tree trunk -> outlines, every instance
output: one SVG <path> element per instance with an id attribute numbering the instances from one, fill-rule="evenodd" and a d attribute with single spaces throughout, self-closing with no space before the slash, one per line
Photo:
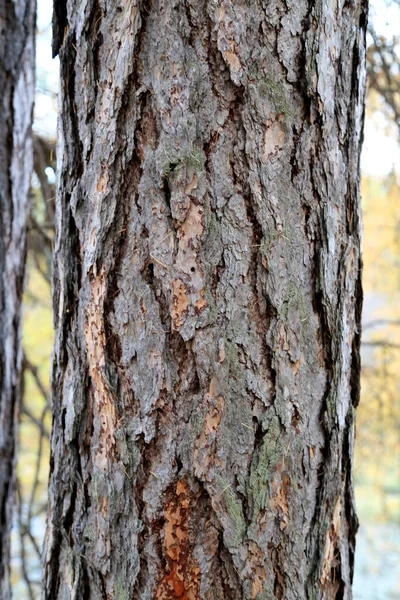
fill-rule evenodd
<path id="1" fill-rule="evenodd" d="M 5 600 L 10 598 L 10 577 L 9 570 L 10 548 L 9 540 L 14 502 L 14 485 L 18 416 L 21 385 L 20 379 L 22 354 L 21 343 L 21 305 L 25 264 L 28 204 L 32 166 L 32 149 L 31 128 L 34 93 L 34 57 L 35 1 L 29 0 L 14 2 L 0 0 L 0 86 L 2 102 L 0 113 L 0 344 L 0 597 Z"/>
<path id="2" fill-rule="evenodd" d="M 357 520 L 354 511 L 352 469 L 355 407 L 358 401 L 361 292 L 359 162 L 363 117 L 366 6 L 361 0 L 332 6 L 324 2 L 159 0 L 136 2 L 56 2 L 54 51 L 61 54 L 59 177 L 54 290 L 56 337 L 53 378 L 54 414 L 49 512 L 45 557 L 45 599 L 189 600 L 350 599 Z"/>

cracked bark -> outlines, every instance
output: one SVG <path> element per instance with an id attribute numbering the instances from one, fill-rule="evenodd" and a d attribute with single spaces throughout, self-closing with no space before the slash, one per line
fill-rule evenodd
<path id="1" fill-rule="evenodd" d="M 330 6 L 320 1 L 309 3 L 158 0 L 126 3 L 71 0 L 56 3 L 54 51 L 60 53 L 61 73 L 58 197 L 54 281 L 56 339 L 53 375 L 53 423 L 49 513 L 45 553 L 45 599 L 64 599 L 309 599 L 350 598 L 356 527 L 352 482 L 354 415 L 358 394 L 361 291 L 359 161 L 363 120 L 366 5 L 358 0 Z"/>
<path id="2" fill-rule="evenodd" d="M 18 415 L 21 388 L 20 383 L 22 354 L 21 343 L 21 307 L 25 262 L 29 190 L 32 170 L 32 149 L 31 128 L 34 91 L 34 53 L 35 1 L 26 0 L 16 3 L 6 0 L 0 0 L 0 87 L 2 94 L 0 113 L 0 344 L 0 597 L 5 600 L 10 599 L 10 575 L 9 571 L 10 549 L 10 535 L 15 489 L 15 469 Z"/>

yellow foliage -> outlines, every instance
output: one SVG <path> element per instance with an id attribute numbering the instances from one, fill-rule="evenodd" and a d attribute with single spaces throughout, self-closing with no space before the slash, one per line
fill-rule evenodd
<path id="1" fill-rule="evenodd" d="M 362 384 L 361 400 L 357 415 L 357 430 L 355 463 L 357 504 L 361 517 L 386 520 L 398 520 L 400 512 L 400 347 L 399 339 L 400 329 L 400 187 L 393 174 L 385 180 L 364 176 L 362 188 L 364 219 L 364 273 L 363 282 L 365 295 Z"/>
<path id="2" fill-rule="evenodd" d="M 23 305 L 23 344 L 25 353 L 29 361 L 37 367 L 39 377 L 49 396 L 50 388 L 50 360 L 53 343 L 53 335 L 50 285 L 28 259 L 27 271 L 28 276 Z M 39 432 L 38 427 L 22 413 L 20 428 L 18 475 L 21 483 L 22 493 L 25 498 L 29 497 L 34 480 L 39 442 Z M 45 406 L 45 400 L 37 385 L 32 374 L 26 369 L 24 383 L 24 405 L 39 421 Z M 49 456 L 49 443 L 45 438 L 43 446 L 39 479 L 39 487 L 36 502 L 46 502 Z M 44 424 L 49 432 L 51 427 L 51 417 L 48 413 Z"/>

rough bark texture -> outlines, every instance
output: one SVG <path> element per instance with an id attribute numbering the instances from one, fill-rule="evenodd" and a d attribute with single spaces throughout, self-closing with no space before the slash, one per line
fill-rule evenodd
<path id="1" fill-rule="evenodd" d="M 34 91 L 34 54 L 35 0 L 22 0 L 16 3 L 9 0 L 0 0 L 0 86 L 1 94 L 0 117 L 0 341 L 0 597 L 7 600 L 10 596 L 9 565 L 10 551 L 9 542 L 14 496 L 14 472 L 16 451 L 21 362 L 21 331 L 20 322 L 26 247 L 26 231 L 30 182 L 32 167 L 32 149 L 31 128 Z"/>
<path id="2" fill-rule="evenodd" d="M 53 380 L 54 417 L 49 512 L 45 559 L 45 599 L 238 600 L 350 598 L 356 527 L 352 483 L 354 411 L 358 398 L 360 312 L 361 308 L 359 162 L 363 117 L 366 8 L 364 2 L 190 0 L 116 1 L 73 0 L 56 3 L 54 51 L 61 54 L 59 173 L 54 291 L 56 335 Z"/>

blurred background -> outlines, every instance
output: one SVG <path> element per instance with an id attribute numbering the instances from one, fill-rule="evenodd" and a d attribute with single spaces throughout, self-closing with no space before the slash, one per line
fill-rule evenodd
<path id="1" fill-rule="evenodd" d="M 355 466 L 356 498 L 360 526 L 357 542 L 354 600 L 400 600 L 400 36 L 400 0 L 372 0 L 368 40 L 368 86 L 364 146 L 362 158 L 362 199 L 364 218 L 364 294 L 361 403 L 358 409 Z M 32 209 L 30 217 L 26 289 L 24 303 L 24 394 L 20 412 L 20 436 L 17 492 L 18 499 L 12 536 L 13 597 L 18 600 L 34 600 L 40 597 L 40 559 L 45 523 L 51 417 L 49 402 L 49 375 L 53 340 L 50 281 L 54 222 L 58 60 L 51 60 L 51 4 L 45 0 L 38 0 L 37 72 L 35 120 L 34 173 L 32 180 Z"/>

